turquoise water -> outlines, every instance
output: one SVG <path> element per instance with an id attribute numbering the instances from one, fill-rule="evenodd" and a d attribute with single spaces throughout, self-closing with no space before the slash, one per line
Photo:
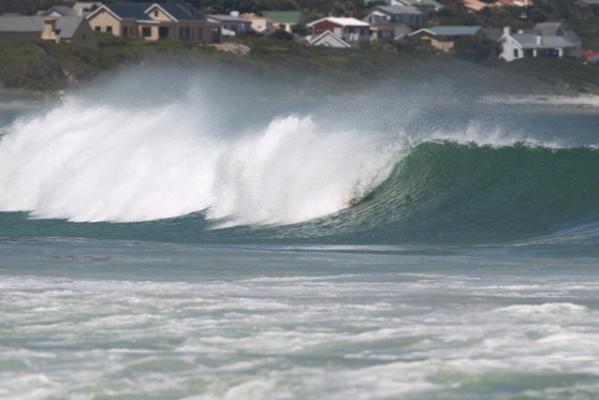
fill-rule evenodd
<path id="1" fill-rule="evenodd" d="M 381 97 L 381 91 L 352 98 L 285 97 L 272 88 L 249 88 L 252 97 L 229 96 L 239 88 L 202 77 L 164 87 L 159 99 L 132 104 L 129 91 L 143 90 L 132 76 L 112 87 L 69 94 L 61 101 L 29 114 L 3 114 L 0 146 L 0 399 L 595 399 L 599 390 L 599 285 L 598 266 L 599 189 L 596 115 L 525 107 L 461 106 L 436 97 L 410 96 L 363 107 Z"/>

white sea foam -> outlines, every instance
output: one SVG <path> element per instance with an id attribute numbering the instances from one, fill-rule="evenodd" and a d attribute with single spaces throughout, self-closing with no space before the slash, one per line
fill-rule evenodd
<path id="1" fill-rule="evenodd" d="M 395 151 L 374 135 L 366 135 L 356 131 L 333 131 L 319 127 L 310 117 L 287 116 L 273 120 L 269 125 L 244 134 L 215 137 L 208 118 L 196 112 L 194 104 L 175 104 L 160 108 L 128 109 L 115 106 L 91 106 L 75 97 L 70 97 L 60 106 L 39 117 L 15 123 L 0 143 L 0 188 L 0 211 L 28 211 L 36 218 L 62 218 L 77 222 L 90 221 L 132 222 L 174 217 L 205 210 L 209 218 L 222 220 L 221 225 L 293 223 L 323 216 L 347 207 L 351 198 L 361 196 L 384 179 L 392 168 Z"/>

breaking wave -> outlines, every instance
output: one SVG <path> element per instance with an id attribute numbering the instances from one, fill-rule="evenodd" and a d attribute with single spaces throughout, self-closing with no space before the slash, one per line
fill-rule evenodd
<path id="1" fill-rule="evenodd" d="M 23 212 L 33 220 L 56 219 L 79 223 L 91 222 L 133 227 L 136 236 L 140 236 L 139 222 L 145 224 L 143 229 L 174 237 L 198 237 L 202 240 L 278 240 L 295 239 L 339 242 L 380 243 L 447 241 L 508 241 L 547 235 L 599 222 L 599 151 L 591 147 L 566 145 L 555 140 L 540 140 L 515 132 L 487 129 L 473 123 L 462 129 L 432 129 L 426 132 L 411 131 L 403 125 L 377 125 L 370 122 L 348 125 L 327 110 L 326 117 L 310 112 L 278 112 L 235 126 L 223 122 L 235 112 L 218 116 L 203 97 L 135 106 L 71 95 L 52 109 L 33 117 L 21 118 L 7 128 L 0 141 L 0 211 L 7 213 Z M 69 228 L 71 232 L 82 235 L 81 228 Z M 248 109 L 237 116 L 257 113 Z"/>

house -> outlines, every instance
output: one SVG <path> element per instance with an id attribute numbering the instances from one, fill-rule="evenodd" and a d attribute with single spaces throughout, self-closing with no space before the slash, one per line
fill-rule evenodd
<path id="1" fill-rule="evenodd" d="M 264 16 L 260 16 L 254 13 L 243 13 L 240 17 L 245 20 L 250 21 L 251 25 L 251 29 L 255 32 L 260 33 L 268 33 L 274 31 L 274 26 L 272 22 Z"/>
<path id="2" fill-rule="evenodd" d="M 328 17 L 311 22 L 307 26 L 312 29 L 312 38 L 316 38 L 324 32 L 329 31 L 336 35 L 339 38 L 353 46 L 357 46 L 361 43 L 368 40 L 370 35 L 369 24 L 354 18 Z"/>
<path id="3" fill-rule="evenodd" d="M 41 11 L 37 13 L 38 16 L 49 17 L 54 17 L 58 18 L 68 16 L 75 16 L 76 14 L 75 13 L 70 7 L 57 5 L 52 7 L 47 10 Z"/>
<path id="4" fill-rule="evenodd" d="M 241 18 L 237 12 L 233 12 L 229 15 L 208 15 L 207 18 L 208 21 L 217 23 L 221 25 L 221 34 L 228 36 L 241 36 L 251 32 L 251 22 L 247 20 Z"/>
<path id="5" fill-rule="evenodd" d="M 455 46 L 455 42 L 461 38 L 466 37 L 471 37 L 481 33 L 481 26 L 435 26 L 437 27 L 426 28 L 415 31 L 410 36 L 418 38 L 429 43 L 434 48 L 447 53 L 452 51 Z"/>
<path id="6" fill-rule="evenodd" d="M 423 13 L 415 7 L 411 6 L 376 6 L 367 16 L 365 19 L 370 25 L 376 25 L 388 23 L 398 23 L 407 24 L 412 26 L 416 26 L 421 24 L 423 20 Z"/>
<path id="7" fill-rule="evenodd" d="M 408 25 L 404 24 L 392 23 L 382 23 L 384 24 L 370 25 L 370 38 L 374 40 L 374 39 L 383 40 L 398 40 L 404 37 L 408 36 L 412 33 L 412 29 Z"/>
<path id="8" fill-rule="evenodd" d="M 492 5 L 490 3 L 486 3 L 482 1 L 478 0 L 463 0 L 463 4 L 465 8 L 472 12 L 478 12 L 485 8 L 489 7 Z"/>
<path id="9" fill-rule="evenodd" d="M 156 41 L 162 39 L 179 39 L 195 43 L 212 43 L 220 41 L 220 24 L 208 21 L 198 10 L 188 3 L 113 3 L 103 5 L 92 12 L 86 17 L 93 29 L 97 32 L 105 32 L 117 36 L 140 38 L 151 41 Z"/>
<path id="10" fill-rule="evenodd" d="M 599 63 L 599 51 L 595 51 L 589 50 L 590 51 L 585 51 L 581 53 L 581 55 L 585 61 L 592 63 Z"/>
<path id="11" fill-rule="evenodd" d="M 336 34 L 329 30 L 326 30 L 321 33 L 315 36 L 309 36 L 306 40 L 306 44 L 310 46 L 326 47 L 333 48 L 347 49 L 353 46 L 336 35 Z"/>
<path id="12" fill-rule="evenodd" d="M 0 18 L 0 43 L 14 43 L 26 41 L 52 41 L 58 43 L 69 43 L 87 46 L 94 46 L 97 44 L 95 34 L 85 19 L 77 16 L 55 17 L 8 15 L 2 15 Z"/>
<path id="13" fill-rule="evenodd" d="M 86 2 L 77 2 L 73 5 L 72 9 L 74 13 L 74 15 L 85 17 L 91 13 L 93 11 L 101 6 L 102 6 L 102 2 L 94 1 L 88 1 Z"/>
<path id="14" fill-rule="evenodd" d="M 565 29 L 558 23 L 544 23 L 536 25 L 534 29 L 525 31 L 519 31 L 513 34 L 509 27 L 505 27 L 502 35 L 499 40 L 502 47 L 502 51 L 499 58 L 509 62 L 517 59 L 526 58 L 562 58 L 566 57 L 571 58 L 576 58 L 580 56 L 581 52 L 581 44 L 580 40 L 574 31 Z"/>
<path id="15" fill-rule="evenodd" d="M 299 11 L 264 11 L 263 14 L 264 17 L 272 22 L 274 29 L 283 29 L 288 32 L 292 32 L 292 28 L 297 25 L 303 22 L 303 14 Z"/>
<path id="16" fill-rule="evenodd" d="M 443 7 L 443 5 L 434 0 L 384 0 L 384 3 L 389 6 L 409 6 L 417 8 L 424 13 L 428 13 L 441 10 Z"/>

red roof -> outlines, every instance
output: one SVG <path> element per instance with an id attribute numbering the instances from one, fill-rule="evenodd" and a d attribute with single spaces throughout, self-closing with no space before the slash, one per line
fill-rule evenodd
<path id="1" fill-rule="evenodd" d="M 588 60 L 593 59 L 599 58 L 599 51 L 587 50 L 589 51 L 584 51 L 581 53 L 582 57 Z"/>

